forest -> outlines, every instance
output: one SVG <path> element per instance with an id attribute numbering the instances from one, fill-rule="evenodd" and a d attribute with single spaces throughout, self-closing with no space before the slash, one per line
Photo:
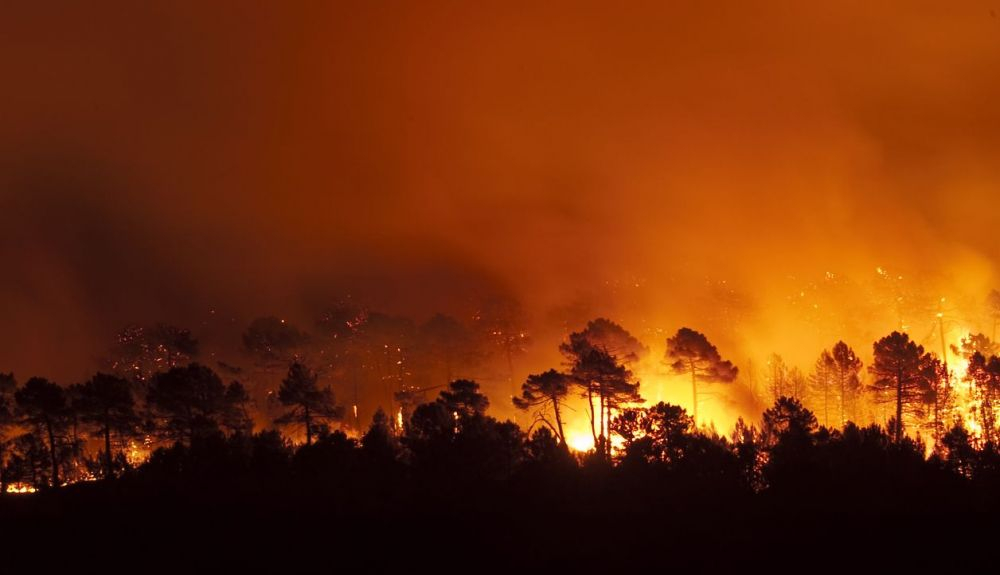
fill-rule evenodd
<path id="1" fill-rule="evenodd" d="M 1000 388 L 1000 361 L 996 344 L 985 334 L 969 334 L 945 361 L 897 330 L 873 342 L 870 366 L 843 340 L 822 351 L 808 376 L 774 358 L 765 366 L 768 403 L 757 418 L 739 418 L 732 429 L 720 430 L 698 410 L 718 400 L 712 389 L 743 384 L 738 370 L 703 333 L 684 326 L 666 338 L 662 366 L 691 394 L 687 406 L 647 400 L 634 369 L 650 349 L 617 322 L 598 317 L 567 336 L 558 348 L 563 361 L 518 383 L 511 398 L 488 397 L 477 381 L 457 376 L 483 362 L 510 366 L 530 336 L 495 320 L 475 338 L 477 316 L 470 324 L 439 314 L 412 331 L 413 350 L 382 342 L 410 324 L 356 307 L 345 306 L 321 316 L 316 337 L 276 318 L 254 319 L 241 336 L 246 369 L 209 358 L 190 331 L 163 324 L 126 327 L 109 350 L 103 369 L 84 382 L 63 386 L 41 377 L 0 379 L 0 520 L 6 525 L 38 524 L 47 530 L 85 520 L 128 542 L 135 536 L 127 525 L 157 523 L 131 550 L 142 549 L 154 532 L 189 523 L 213 558 L 228 557 L 210 541 L 246 544 L 263 535 L 248 526 L 280 525 L 289 541 L 337 533 L 337 548 L 359 545 L 372 533 L 416 554 L 444 533 L 465 543 L 452 552 L 514 565 L 528 556 L 546 566 L 621 564 L 617 548 L 644 545 L 690 551 L 675 563 L 691 570 L 721 568 L 739 557 L 712 553 L 725 549 L 749 554 L 772 537 L 795 542 L 797 552 L 812 552 L 819 536 L 798 531 L 803 525 L 834 538 L 839 530 L 872 531 L 859 545 L 918 537 L 954 522 L 968 523 L 1000 509 L 1000 456 L 996 405 Z M 742 535 L 720 537 L 714 530 L 740 516 Z M 517 421 L 492 416 L 504 399 Z M 567 429 L 575 422 L 590 438 L 571 440 Z M 505 548 L 509 530 L 518 530 L 517 553 Z M 93 533 L 71 537 L 76 545 L 98 544 Z M 596 536 L 599 545 L 579 550 L 571 542 Z M 356 424 L 365 410 L 371 413 L 366 425 Z"/>

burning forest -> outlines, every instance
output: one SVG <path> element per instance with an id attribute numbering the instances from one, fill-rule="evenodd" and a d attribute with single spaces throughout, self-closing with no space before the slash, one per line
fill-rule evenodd
<path id="1" fill-rule="evenodd" d="M 439 570 L 589 571 L 655 567 L 714 572 L 768 565 L 791 571 L 834 566 L 855 571 L 938 563 L 949 571 L 986 558 L 1000 506 L 1000 243 L 996 242 L 1000 147 L 1000 7 L 987 2 L 862 4 L 513 2 L 109 2 L 31 2 L 5 8 L 0 29 L 0 223 L 0 572 L 65 557 L 74 569 L 169 567 L 189 573 L 279 563 L 284 570 L 424 568 Z"/>

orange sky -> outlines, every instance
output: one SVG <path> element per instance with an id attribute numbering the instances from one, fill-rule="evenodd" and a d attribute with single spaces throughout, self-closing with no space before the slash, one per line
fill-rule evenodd
<path id="1" fill-rule="evenodd" d="M 998 199 L 1000 190 L 1000 4 L 993 2 L 786 2 L 545 2 L 141 2 L 22 2 L 6 8 L 0 30 L 0 262 L 0 369 L 72 380 L 90 371 L 109 334 L 126 322 L 168 320 L 196 329 L 211 308 L 242 324 L 260 313 L 305 318 L 342 293 L 362 294 L 376 306 L 420 316 L 493 291 L 515 294 L 526 303 L 546 353 L 553 353 L 563 318 L 610 314 L 634 331 L 702 327 L 736 359 L 776 351 L 809 359 L 839 326 L 862 347 L 895 325 L 881 317 L 850 327 L 826 318 L 819 328 L 796 315 L 794 295 L 829 272 L 858 284 L 873 281 L 875 265 L 900 271 L 923 289 L 970 303 L 996 285 Z M 823 302 L 839 316 L 858 315 L 858 291 Z M 740 330 L 726 323 L 719 299 L 743 311 Z"/>

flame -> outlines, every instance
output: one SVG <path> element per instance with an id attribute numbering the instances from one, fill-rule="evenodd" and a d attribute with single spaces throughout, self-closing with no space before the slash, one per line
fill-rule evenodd
<path id="1" fill-rule="evenodd" d="M 6 493 L 22 494 L 25 493 L 33 493 L 37 491 L 36 488 L 27 483 L 19 482 L 15 482 L 7 485 Z"/>
<path id="2" fill-rule="evenodd" d="M 567 433 L 566 438 L 567 445 L 571 450 L 584 453 L 593 450 L 595 446 L 593 438 L 589 431 L 574 431 Z"/>

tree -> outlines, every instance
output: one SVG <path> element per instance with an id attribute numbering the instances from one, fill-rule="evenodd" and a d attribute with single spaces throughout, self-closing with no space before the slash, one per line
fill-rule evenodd
<path id="1" fill-rule="evenodd" d="M 199 352 L 199 345 L 189 330 L 162 323 L 150 325 L 128 325 L 118 334 L 107 365 L 113 373 L 144 385 L 157 373 L 185 364 L 196 358 Z"/>
<path id="2" fill-rule="evenodd" d="M 951 351 L 967 360 L 971 359 L 972 355 L 977 352 L 981 353 L 984 357 L 989 357 L 997 354 L 1000 348 L 992 339 L 981 333 L 971 334 L 971 333 L 961 339 L 959 346 L 951 345 Z"/>
<path id="3" fill-rule="evenodd" d="M 367 461 L 376 465 L 389 465 L 395 462 L 398 449 L 397 440 L 393 434 L 389 419 L 385 412 L 380 407 L 374 414 L 371 425 L 360 441 L 361 450 Z"/>
<path id="4" fill-rule="evenodd" d="M 981 353 L 976 350 L 970 358 L 966 376 L 973 384 L 975 397 L 978 401 L 977 413 L 983 432 L 983 440 L 987 443 L 993 443 L 997 440 L 995 436 L 997 425 L 997 401 L 1000 396 L 1000 357 L 992 356 L 988 359 Z"/>
<path id="5" fill-rule="evenodd" d="M 791 385 L 789 379 L 789 369 L 781 356 L 776 353 L 772 353 L 769 357 L 767 363 L 767 370 L 765 377 L 771 401 L 776 401 L 782 397 L 793 395 L 791 391 Z"/>
<path id="6" fill-rule="evenodd" d="M 775 404 L 763 412 L 763 419 L 762 432 L 765 438 L 765 443 L 773 444 L 783 438 L 796 437 L 804 440 L 809 438 L 816 432 L 818 423 L 814 414 L 803 406 L 798 399 L 789 397 L 780 397 Z"/>
<path id="7" fill-rule="evenodd" d="M 186 366 L 173 368 L 166 372 L 158 374 L 152 379 L 147 401 L 154 414 L 162 420 L 161 432 L 168 438 L 179 440 L 184 437 L 190 445 L 200 438 L 207 437 L 218 431 L 220 421 L 228 406 L 226 398 L 226 388 L 217 374 L 209 368 L 198 363 L 192 363 Z"/>
<path id="8" fill-rule="evenodd" d="M 730 383 L 736 380 L 738 369 L 729 361 L 723 360 L 715 346 L 710 343 L 704 334 L 683 326 L 673 337 L 667 339 L 666 360 L 675 374 L 690 374 L 692 382 L 692 393 L 693 401 L 692 416 L 696 426 L 698 423 L 698 383 Z"/>
<path id="9" fill-rule="evenodd" d="M 844 341 L 838 341 L 833 347 L 831 355 L 833 360 L 832 373 L 836 388 L 839 390 L 841 427 L 845 424 L 847 419 L 846 414 L 850 412 L 852 420 L 857 419 L 857 403 L 863 388 L 860 375 L 863 364 L 851 348 Z"/>
<path id="10" fill-rule="evenodd" d="M 489 400 L 485 395 L 479 392 L 479 384 L 471 380 L 460 379 L 450 383 L 447 389 L 441 391 L 439 399 L 451 413 L 455 414 L 459 419 L 472 417 L 478 415 L 483 415 L 489 406 Z"/>
<path id="11" fill-rule="evenodd" d="M 823 418 L 823 424 L 829 426 L 829 416 L 831 400 L 834 384 L 835 361 L 829 351 L 824 350 L 816 362 L 813 372 L 810 377 L 811 390 L 811 394 L 822 408 Z"/>
<path id="12" fill-rule="evenodd" d="M 510 388 L 510 397 L 516 395 L 514 387 L 514 359 L 524 353 L 531 341 L 526 324 L 525 314 L 519 302 L 510 297 L 496 296 L 485 300 L 473 317 L 473 329 L 480 339 L 486 343 L 486 347 L 505 361 L 508 381 Z"/>
<path id="13" fill-rule="evenodd" d="M 514 406 L 523 411 L 534 409 L 536 421 L 541 421 L 555 430 L 561 443 L 565 446 L 566 442 L 561 413 L 563 404 L 568 393 L 572 381 L 570 377 L 553 369 L 551 369 L 543 373 L 530 375 L 522 385 L 521 396 L 513 399 Z M 554 415 L 555 427 L 546 419 L 546 415 L 550 411 Z"/>
<path id="14" fill-rule="evenodd" d="M 1000 291 L 993 289 L 988 295 L 986 304 L 989 317 L 990 317 L 993 323 L 992 334 L 991 339 L 996 342 L 997 338 L 997 326 L 1000 321 Z"/>
<path id="15" fill-rule="evenodd" d="M 225 409 L 222 415 L 222 425 L 228 429 L 232 434 L 240 434 L 246 436 L 252 436 L 254 424 L 249 409 L 251 400 L 246 388 L 238 381 L 233 381 L 226 387 L 225 396 Z"/>
<path id="16" fill-rule="evenodd" d="M 24 422 L 34 428 L 37 434 L 45 437 L 51 465 L 51 485 L 54 489 L 60 485 L 59 474 L 59 446 L 65 439 L 64 435 L 68 427 L 68 407 L 65 392 L 62 387 L 43 378 L 33 377 L 26 382 L 25 386 L 15 392 L 15 398 L 18 409 L 24 416 Z"/>
<path id="17" fill-rule="evenodd" d="M 242 339 L 244 349 L 263 366 L 271 366 L 283 364 L 292 360 L 303 345 L 308 341 L 308 337 L 289 322 L 272 316 L 255 318 L 243 334 Z"/>
<path id="18" fill-rule="evenodd" d="M 113 375 L 98 373 L 78 388 L 78 399 L 75 406 L 83 422 L 95 426 L 97 434 L 104 439 L 105 471 L 105 478 L 109 479 L 114 476 L 114 456 L 112 448 L 112 434 L 116 432 L 121 440 L 139 435 L 140 419 L 136 412 L 132 387 L 129 381 Z"/>
<path id="19" fill-rule="evenodd" d="M 649 352 L 648 348 L 621 326 L 614 322 L 605 318 L 598 318 L 589 322 L 582 331 L 571 333 L 567 341 L 560 345 L 560 351 L 572 361 L 585 356 L 593 349 L 598 349 L 605 352 L 619 361 L 628 365 L 635 364 L 645 357 Z"/>
<path id="20" fill-rule="evenodd" d="M 421 355 L 431 364 L 432 370 L 438 375 L 443 375 L 445 382 L 453 381 L 456 370 L 460 370 L 469 364 L 473 358 L 475 349 L 474 341 L 470 332 L 462 323 L 450 316 L 438 313 L 419 327 L 419 338 Z"/>
<path id="21" fill-rule="evenodd" d="M 14 396 L 17 386 L 13 373 L 0 373 L 0 497 L 7 491 L 7 477 L 5 473 L 5 469 L 7 462 L 7 447 L 11 440 L 10 433 L 16 428 L 17 422 L 15 412 L 15 403 Z"/>
<path id="22" fill-rule="evenodd" d="M 928 388 L 925 376 L 925 370 L 934 357 L 924 352 L 924 348 L 911 340 L 907 334 L 899 332 L 893 332 L 874 343 L 873 364 L 868 368 L 874 378 L 873 387 L 880 394 L 876 399 L 881 402 L 895 401 L 895 411 L 894 440 L 897 444 L 902 440 L 904 427 L 904 412 L 919 407 Z"/>
<path id="23" fill-rule="evenodd" d="M 317 386 L 318 376 L 302 363 L 294 362 L 290 365 L 288 373 L 281 385 L 278 396 L 282 405 L 291 408 L 274 422 L 279 425 L 302 424 L 305 428 L 307 446 L 312 444 L 312 438 L 318 422 L 341 419 L 343 415 L 343 407 L 336 405 L 334 394 L 329 386 L 321 389 Z"/>
<path id="24" fill-rule="evenodd" d="M 630 371 L 613 356 L 599 348 L 590 348 L 573 366 L 571 374 L 576 385 L 582 388 L 582 396 L 588 400 L 589 415 L 594 443 L 598 450 L 606 459 L 610 459 L 610 426 L 612 413 L 626 404 L 642 403 L 644 401 L 639 393 L 639 383 Z M 595 410 L 593 399 L 598 398 L 599 412 Z"/>
<path id="25" fill-rule="evenodd" d="M 625 440 L 626 459 L 640 459 L 648 462 L 675 463 L 683 457 L 687 442 L 688 435 L 694 430 L 693 418 L 680 406 L 660 402 L 648 408 L 627 408 L 612 423 L 612 430 Z"/>
<path id="26" fill-rule="evenodd" d="M 803 489 L 812 482 L 816 469 L 812 464 L 812 455 L 818 423 L 814 414 L 803 406 L 798 399 L 786 396 L 778 399 L 773 406 L 763 413 L 762 440 L 769 459 L 763 469 L 765 477 L 772 486 L 778 485 L 795 489 Z"/>
<path id="27" fill-rule="evenodd" d="M 570 363 L 572 376 L 575 384 L 582 389 L 582 396 L 587 399 L 588 410 L 594 442 L 605 456 L 610 457 L 609 428 L 614 410 L 625 403 L 642 403 L 639 393 L 639 385 L 628 366 L 641 360 L 649 352 L 647 348 L 619 324 L 605 318 L 598 318 L 589 322 L 582 331 L 571 333 L 565 342 L 560 345 L 560 350 Z M 594 406 L 595 397 L 599 405 Z"/>

